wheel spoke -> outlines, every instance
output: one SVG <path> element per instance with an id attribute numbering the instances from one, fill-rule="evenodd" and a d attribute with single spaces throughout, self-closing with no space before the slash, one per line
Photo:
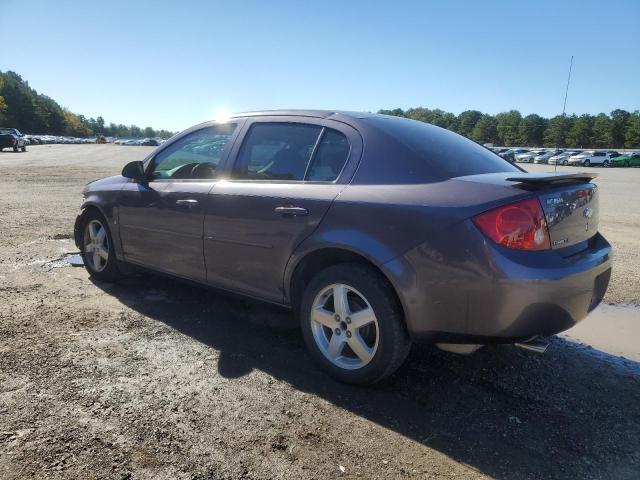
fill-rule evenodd
<path id="1" fill-rule="evenodd" d="M 88 230 L 91 241 L 95 243 L 98 232 L 98 228 L 96 224 L 95 223 L 91 223 Z"/>
<path id="2" fill-rule="evenodd" d="M 95 269 L 99 269 L 101 264 L 100 259 L 101 258 L 99 253 L 97 252 L 99 251 L 94 251 L 92 256 L 93 266 Z"/>
<path id="3" fill-rule="evenodd" d="M 103 246 L 99 246 L 97 249 L 97 252 L 99 256 L 100 257 L 106 261 L 108 260 L 108 251 Z"/>
<path id="4" fill-rule="evenodd" d="M 351 327 L 356 330 L 373 322 L 376 320 L 373 310 L 369 307 L 363 309 L 350 315 L 351 323 Z"/>
<path id="5" fill-rule="evenodd" d="M 336 322 L 334 318 L 334 314 L 322 307 L 318 307 L 313 310 L 312 315 L 312 320 L 333 330 L 336 325 Z"/>
<path id="6" fill-rule="evenodd" d="M 328 346 L 328 353 L 331 358 L 336 359 L 342 355 L 342 351 L 344 347 L 344 336 L 333 333 Z"/>
<path id="7" fill-rule="evenodd" d="M 372 348 L 368 347 L 362 338 L 359 333 L 355 333 L 348 341 L 349 346 L 362 362 L 365 363 L 369 362 L 372 356 Z"/>
<path id="8" fill-rule="evenodd" d="M 95 239 L 96 243 L 101 244 L 104 242 L 106 235 L 106 229 L 103 227 L 101 227 L 98 231 Z"/>
<path id="9" fill-rule="evenodd" d="M 344 285 L 336 285 L 333 289 L 333 297 L 335 313 L 339 315 L 341 319 L 343 319 L 350 314 L 348 302 L 347 290 Z"/>

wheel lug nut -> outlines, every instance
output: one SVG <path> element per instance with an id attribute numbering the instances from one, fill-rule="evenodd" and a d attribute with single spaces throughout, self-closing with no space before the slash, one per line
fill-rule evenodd
<path id="1" fill-rule="evenodd" d="M 334 317 L 337 322 L 340 322 L 340 316 L 336 314 Z"/>
<path id="2" fill-rule="evenodd" d="M 351 323 L 351 319 L 350 317 L 346 317 L 346 323 L 349 324 Z"/>
<path id="3" fill-rule="evenodd" d="M 338 335 L 342 334 L 341 333 L 341 330 L 338 328 L 335 329 L 335 334 Z"/>
<path id="4" fill-rule="evenodd" d="M 347 331 L 346 334 L 347 337 L 350 338 L 351 338 L 352 335 L 350 331 Z"/>

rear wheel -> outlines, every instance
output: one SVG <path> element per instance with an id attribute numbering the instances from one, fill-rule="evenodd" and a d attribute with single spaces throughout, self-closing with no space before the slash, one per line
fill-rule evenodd
<path id="1" fill-rule="evenodd" d="M 568 161 L 566 160 L 565 159 L 562 163 L 563 166 L 567 166 L 568 165 Z"/>
<path id="2" fill-rule="evenodd" d="M 101 214 L 95 210 L 89 210 L 84 215 L 82 226 L 82 233 L 81 252 L 85 266 L 89 274 L 94 278 L 101 281 L 110 282 L 115 281 L 119 276 L 117 261 L 113 247 L 113 243 L 107 222 Z"/>
<path id="3" fill-rule="evenodd" d="M 584 167 L 588 167 L 590 166 L 590 162 L 588 159 L 584 161 L 583 164 Z"/>
<path id="4" fill-rule="evenodd" d="M 355 384 L 372 384 L 392 374 L 403 362 L 410 349 L 410 340 L 405 326 L 401 308 L 390 286 L 380 274 L 372 268 L 355 263 L 350 263 L 328 267 L 313 278 L 303 294 L 300 315 L 303 337 L 312 356 L 331 376 L 343 382 Z"/>
<path id="5" fill-rule="evenodd" d="M 608 160 L 604 160 L 603 164 L 601 165 L 606 168 L 607 167 L 609 166 L 609 162 Z"/>

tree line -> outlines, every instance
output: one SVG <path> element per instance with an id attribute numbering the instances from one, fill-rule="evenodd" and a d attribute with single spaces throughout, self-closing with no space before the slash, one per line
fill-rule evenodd
<path id="1" fill-rule="evenodd" d="M 24 133 L 62 136 L 85 137 L 101 134 L 106 136 L 127 137 L 154 137 L 169 138 L 173 133 L 166 130 L 156 130 L 150 127 L 142 128 L 135 125 L 127 125 L 111 123 L 106 124 L 103 117 L 89 118 L 71 112 L 46 95 L 40 94 L 16 73 L 11 71 L 4 72 L 0 71 L 0 127 L 7 127 L 16 128 Z"/>
<path id="2" fill-rule="evenodd" d="M 419 107 L 405 110 L 398 108 L 391 110 L 380 110 L 378 113 L 403 117 L 430 123 L 456 132 L 482 144 L 491 143 L 497 146 L 514 146 L 580 148 L 640 148 L 640 111 L 629 112 L 621 109 L 613 110 L 609 115 L 602 113 L 595 115 L 585 114 L 578 116 L 559 115 L 548 119 L 536 114 L 531 114 L 523 117 L 519 111 L 513 110 L 495 115 L 486 114 L 476 110 L 467 110 L 458 115 L 438 109 L 430 109 Z"/>

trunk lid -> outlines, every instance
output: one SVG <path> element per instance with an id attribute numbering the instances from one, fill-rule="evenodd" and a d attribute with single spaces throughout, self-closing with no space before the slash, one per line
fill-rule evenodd
<path id="1" fill-rule="evenodd" d="M 587 240 L 597 233 L 599 220 L 598 189 L 591 181 L 597 174 L 585 172 L 586 173 L 556 174 L 552 173 L 512 175 L 505 180 L 541 191 L 538 196 L 547 222 L 552 249 L 558 249 L 572 246 Z"/>
<path id="2" fill-rule="evenodd" d="M 513 202 L 527 197 L 527 192 L 534 193 L 539 200 L 548 225 L 551 249 L 560 249 L 576 245 L 589 239 L 597 233 L 599 220 L 598 187 L 590 181 L 598 175 L 586 172 L 565 174 L 551 173 L 523 173 L 504 173 L 484 174 L 457 178 L 461 180 L 481 183 L 486 186 L 492 185 L 506 193 L 510 192 Z M 484 208 L 504 205 L 506 196 L 500 200 L 496 199 L 487 204 Z M 516 195 L 518 191 L 523 195 Z"/>

